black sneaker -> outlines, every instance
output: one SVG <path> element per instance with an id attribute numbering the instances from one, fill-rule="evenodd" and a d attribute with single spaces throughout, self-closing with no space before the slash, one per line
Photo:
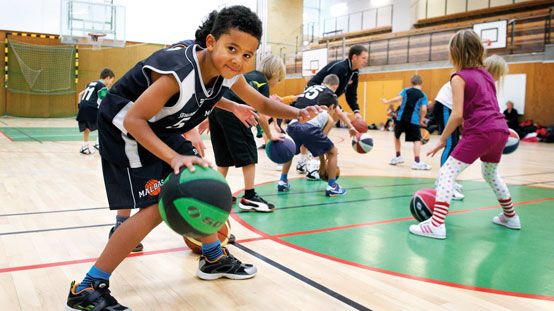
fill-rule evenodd
<path id="1" fill-rule="evenodd" d="M 238 206 L 241 210 L 242 211 L 248 211 L 269 212 L 273 212 L 275 207 L 273 204 L 269 203 L 262 198 L 256 194 L 255 196 L 249 199 L 247 199 L 243 196 L 239 202 Z"/>
<path id="2" fill-rule="evenodd" d="M 244 264 L 229 253 L 226 248 L 222 248 L 224 253 L 217 261 L 213 262 L 208 261 L 206 257 L 202 256 L 200 258 L 199 267 L 197 271 L 197 275 L 200 279 L 207 280 L 214 280 L 223 277 L 238 280 L 253 278 L 257 272 L 257 268 L 250 264 Z"/>
<path id="3" fill-rule="evenodd" d="M 80 148 L 80 152 L 81 154 L 90 155 L 92 154 L 92 152 L 88 146 L 84 145 Z"/>
<path id="4" fill-rule="evenodd" d="M 230 234 L 229 238 L 228 239 L 228 244 L 235 244 L 236 240 L 236 236 L 234 234 Z"/>
<path id="5" fill-rule="evenodd" d="M 132 249 L 132 252 L 139 252 L 143 251 L 143 244 L 140 242 L 139 242 L 136 247 Z M 110 239 L 115 230 L 115 226 L 111 228 L 109 233 L 109 237 Z"/>
<path id="6" fill-rule="evenodd" d="M 72 281 L 65 309 L 67 311 L 80 311 L 84 310 L 93 311 L 107 310 L 114 311 L 131 311 L 131 309 L 120 304 L 117 301 L 110 293 L 109 286 L 109 281 L 105 280 L 95 280 L 91 287 L 82 290 L 78 293 L 75 291 L 78 285 L 75 281 Z"/>

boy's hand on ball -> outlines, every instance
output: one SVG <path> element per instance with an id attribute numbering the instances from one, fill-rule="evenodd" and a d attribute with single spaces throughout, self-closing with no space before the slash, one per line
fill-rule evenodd
<path id="1" fill-rule="evenodd" d="M 207 168 L 208 167 L 212 165 L 206 160 L 202 158 L 195 156 L 188 156 L 177 154 L 171 161 L 170 165 L 174 170 L 174 174 L 179 174 L 180 168 L 184 166 L 192 172 L 194 172 L 195 171 L 194 164 L 197 164 Z"/>
<path id="2" fill-rule="evenodd" d="M 272 131 L 271 135 L 270 140 L 275 141 L 280 141 L 284 140 L 285 135 L 284 134 L 280 132 L 276 132 Z"/>

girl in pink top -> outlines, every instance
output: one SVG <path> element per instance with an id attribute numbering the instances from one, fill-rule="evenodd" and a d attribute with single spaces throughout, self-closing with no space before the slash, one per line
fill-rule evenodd
<path id="1" fill-rule="evenodd" d="M 493 218 L 493 223 L 512 229 L 521 229 L 519 217 L 514 210 L 509 190 L 498 174 L 497 167 L 499 162 L 509 134 L 507 125 L 497 103 L 495 82 L 493 77 L 484 67 L 484 48 L 478 35 L 473 30 L 461 30 L 454 35 L 450 41 L 449 54 L 450 60 L 456 71 L 451 78 L 453 101 L 452 113 L 438 143 L 428 154 L 432 156 L 444 147 L 447 139 L 456 128 L 463 123 L 463 137 L 440 170 L 436 188 L 436 200 L 432 217 L 416 225 L 410 225 L 410 232 L 414 234 L 439 239 L 446 239 L 446 230 L 444 221 L 447 214 L 452 196 L 452 190 L 454 181 L 459 174 L 477 159 L 482 160 L 482 175 L 494 192 L 502 208 L 503 212 Z"/>

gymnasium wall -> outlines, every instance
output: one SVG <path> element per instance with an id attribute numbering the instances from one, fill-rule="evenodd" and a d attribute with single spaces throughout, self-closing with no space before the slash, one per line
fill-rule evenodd
<path id="1" fill-rule="evenodd" d="M 267 36 L 268 43 L 271 47 L 271 54 L 283 56 L 281 54 L 294 55 L 297 44 L 296 40 L 302 40 L 303 13 L 303 2 L 298 0 L 269 0 L 268 3 L 268 38 Z"/>
<path id="2" fill-rule="evenodd" d="M 4 86 L 5 80 L 4 81 L 5 71 L 4 72 L 5 64 L 4 52 L 5 46 L 4 40 L 5 36 L 5 32 L 0 30 L 0 53 L 2 53 L 2 56 L 0 58 L 0 115 L 4 115 L 6 112 L 6 90 Z"/>
<path id="3" fill-rule="evenodd" d="M 419 0 L 416 4 L 416 18 L 419 19 L 438 17 L 451 14 L 466 12 L 466 1 L 456 0 Z M 478 0 L 467 0 L 467 11 L 485 9 L 489 7 L 489 1 L 491 8 L 494 7 L 513 4 L 513 0 L 492 0 L 488 1 Z M 528 2 L 537 1 L 535 0 L 515 0 L 515 3 Z M 427 16 L 425 15 L 427 10 Z"/>
<path id="4" fill-rule="evenodd" d="M 9 115 L 29 117 L 58 117 L 72 115 L 76 114 L 76 108 L 73 94 L 55 95 L 43 95 L 29 94 L 13 93 L 4 88 L 2 93 L 0 93 L 5 104 L 5 108 L 4 113 Z M 44 38 L 27 36 L 19 36 L 10 35 L 7 40 L 13 40 L 30 44 L 47 45 L 60 45 L 57 39 Z M 3 35 L 7 32 L 3 30 Z M 11 61 L 18 61 L 13 59 Z"/>
<path id="5" fill-rule="evenodd" d="M 554 125 L 554 88 L 551 87 L 554 83 L 554 63 L 538 63 L 510 64 L 509 69 L 511 74 L 526 74 L 527 76 L 524 119 L 531 119 L 543 125 Z M 384 97 L 389 98 L 397 96 L 403 87 L 410 87 L 410 77 L 416 72 L 412 71 L 404 71 L 381 73 L 362 74 L 359 79 L 358 98 L 362 113 L 368 123 L 374 123 L 378 124 L 386 120 L 386 106 L 381 103 L 380 98 Z M 418 70 L 418 74 L 423 78 L 423 90 L 427 95 L 430 101 L 434 99 L 440 88 L 450 77 L 452 70 L 448 68 L 436 68 L 438 69 Z M 274 92 L 281 96 L 301 93 L 307 81 L 303 78 L 295 79 L 288 79 L 276 87 Z M 351 112 L 343 96 L 340 96 L 339 101 L 344 110 Z"/>
<path id="6" fill-rule="evenodd" d="M 41 95 L 13 93 L 4 88 L 4 57 L 1 57 L 0 66 L 2 74 L 0 78 L 1 85 L 0 92 L 0 115 L 7 114 L 15 116 L 28 117 L 66 117 L 76 115 L 78 102 L 77 97 L 78 93 L 85 87 L 88 82 L 99 79 L 100 72 L 103 68 L 108 67 L 112 69 L 116 75 L 116 80 L 138 62 L 163 46 L 155 44 L 138 44 L 130 42 L 126 48 L 105 48 L 98 50 L 94 50 L 87 46 L 79 46 L 79 76 L 75 94 L 56 95 Z M 56 45 L 60 43 L 56 39 L 26 37 L 16 36 L 18 37 L 9 36 L 18 41 L 32 44 L 49 45 Z M 0 45 L 2 53 L 4 52 L 4 43 L 3 39 L 6 31 L 0 31 L 0 38 L 2 38 Z"/>
<path id="7" fill-rule="evenodd" d="M 164 45 L 150 44 L 129 44 L 124 48 L 106 48 L 98 50 L 94 50 L 89 47 L 85 48 L 79 48 L 79 78 L 77 86 L 77 94 L 84 89 L 87 84 L 91 81 L 98 80 L 101 70 L 108 67 L 115 73 L 116 81 L 139 61 L 147 57 L 157 50 L 161 49 Z M 76 97 L 74 102 L 77 102 Z"/>

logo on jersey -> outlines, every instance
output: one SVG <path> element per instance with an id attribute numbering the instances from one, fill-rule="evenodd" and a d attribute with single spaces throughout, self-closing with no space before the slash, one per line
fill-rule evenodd
<path id="1" fill-rule="evenodd" d="M 262 83 L 255 81 L 251 81 L 249 84 L 253 87 L 258 90 L 263 86 L 267 84 L 266 83 Z"/>
<path id="2" fill-rule="evenodd" d="M 159 195 L 163 181 L 159 181 L 155 179 L 151 179 L 146 182 L 144 189 L 139 191 L 139 198 L 142 198 L 148 196 L 154 197 Z"/>

